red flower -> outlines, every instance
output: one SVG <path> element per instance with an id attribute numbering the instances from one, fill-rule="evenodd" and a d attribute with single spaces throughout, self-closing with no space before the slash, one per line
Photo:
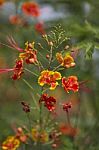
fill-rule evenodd
<path id="1" fill-rule="evenodd" d="M 38 17 L 40 15 L 40 11 L 39 6 L 37 3 L 33 2 L 24 2 L 22 5 L 22 11 L 26 14 L 34 17 Z"/>
<path id="2" fill-rule="evenodd" d="M 44 102 L 44 106 L 51 112 L 55 110 L 56 99 L 54 97 L 50 96 L 49 98 L 47 94 L 43 94 L 40 99 L 39 101 L 40 105 L 43 101 Z"/>
<path id="3" fill-rule="evenodd" d="M 72 106 L 71 102 L 63 104 L 63 110 L 67 112 L 69 111 L 69 110 Z"/>
<path id="4" fill-rule="evenodd" d="M 12 79 L 15 80 L 20 79 L 21 76 L 23 72 L 23 60 L 16 60 L 16 64 L 15 64 L 14 68 L 10 69 L 0 69 L 0 73 L 5 73 L 13 71 L 14 72 L 12 76 Z"/>
<path id="5" fill-rule="evenodd" d="M 69 91 L 72 91 L 77 92 L 79 88 L 79 85 L 78 80 L 76 76 L 69 76 L 68 78 L 64 77 L 62 79 L 62 86 L 64 87 L 65 91 L 69 93 Z"/>
<path id="6" fill-rule="evenodd" d="M 45 33 L 44 26 L 44 24 L 40 22 L 36 24 L 35 25 L 35 30 L 42 35 L 46 34 Z"/>
<path id="7" fill-rule="evenodd" d="M 23 73 L 23 60 L 16 60 L 16 63 L 14 68 L 14 72 L 12 76 L 12 79 L 15 80 L 20 79 L 20 78 Z"/>

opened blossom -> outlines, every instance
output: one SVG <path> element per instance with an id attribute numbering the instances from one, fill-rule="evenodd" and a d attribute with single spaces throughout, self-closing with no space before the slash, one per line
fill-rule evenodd
<path id="1" fill-rule="evenodd" d="M 20 79 L 20 78 L 23 73 L 23 60 L 16 60 L 16 63 L 13 69 L 13 73 L 12 78 L 14 80 Z"/>
<path id="2" fill-rule="evenodd" d="M 26 47 L 24 51 L 24 52 L 19 54 L 19 58 L 23 59 L 27 64 L 33 64 L 37 62 L 37 52 L 38 51 L 34 50 L 34 45 L 35 43 L 34 42 L 32 43 L 27 42 L 25 43 Z"/>
<path id="3" fill-rule="evenodd" d="M 79 90 L 79 86 L 78 79 L 76 76 L 69 76 L 68 78 L 64 77 L 62 79 L 62 86 L 63 86 L 65 91 L 68 93 L 69 93 L 69 91 L 77 92 Z"/>
<path id="4" fill-rule="evenodd" d="M 56 71 L 54 72 L 55 71 L 44 70 L 43 72 L 42 70 L 40 77 L 38 79 L 38 84 L 39 82 L 40 86 L 49 85 L 50 86 L 50 90 L 54 90 L 58 84 L 57 80 L 61 80 L 61 74 L 60 73 Z"/>
<path id="5" fill-rule="evenodd" d="M 14 136 L 8 136 L 6 140 L 2 143 L 2 150 L 15 150 L 19 147 L 20 143 L 19 139 L 18 139 Z"/>
<path id="6" fill-rule="evenodd" d="M 22 10 L 25 14 L 30 16 L 37 17 L 40 15 L 40 10 L 39 5 L 35 2 L 24 2 L 22 5 Z"/>
<path id="7" fill-rule="evenodd" d="M 74 67 L 75 65 L 74 58 L 69 54 L 67 54 L 63 57 L 61 53 L 56 53 L 56 57 L 59 63 L 63 66 L 67 68 Z"/>
<path id="8" fill-rule="evenodd" d="M 9 72 L 13 72 L 13 74 L 11 78 L 14 80 L 20 79 L 23 73 L 23 60 L 16 60 L 15 66 L 13 68 L 9 69 L 8 68 L 4 69 L 0 69 L 0 74 Z"/>
<path id="9" fill-rule="evenodd" d="M 40 99 L 39 101 L 40 105 L 42 103 L 44 103 L 44 106 L 51 112 L 55 110 L 56 99 L 54 97 L 50 96 L 46 95 L 48 94 L 43 94 Z"/>

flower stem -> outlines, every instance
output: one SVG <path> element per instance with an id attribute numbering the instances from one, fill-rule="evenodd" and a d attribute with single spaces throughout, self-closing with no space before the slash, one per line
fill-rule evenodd
<path id="1" fill-rule="evenodd" d="M 34 91 L 33 87 L 24 79 L 22 79 L 27 86 L 29 87 Z"/>
<path id="2" fill-rule="evenodd" d="M 61 67 L 62 65 L 61 64 L 59 65 L 52 70 L 55 71 Z"/>
<path id="3" fill-rule="evenodd" d="M 66 110 L 67 120 L 68 124 L 71 125 L 69 114 L 68 110 L 67 112 Z"/>
<path id="4" fill-rule="evenodd" d="M 50 51 L 49 63 L 49 67 L 48 67 L 50 70 L 50 66 L 52 61 L 52 57 L 53 53 L 52 54 L 53 50 L 53 46 L 51 46 Z"/>
<path id="5" fill-rule="evenodd" d="M 37 77 L 39 76 L 35 73 L 26 68 L 25 69 L 25 70 L 34 75 Z"/>

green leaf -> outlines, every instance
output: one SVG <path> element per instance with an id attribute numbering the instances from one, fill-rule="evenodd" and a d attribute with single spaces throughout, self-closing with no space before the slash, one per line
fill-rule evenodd
<path id="1" fill-rule="evenodd" d="M 94 47 L 93 43 L 87 43 L 86 47 L 85 58 L 87 59 L 91 59 L 94 51 Z"/>

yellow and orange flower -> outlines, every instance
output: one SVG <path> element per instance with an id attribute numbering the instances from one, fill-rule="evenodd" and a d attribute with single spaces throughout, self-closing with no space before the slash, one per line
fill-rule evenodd
<path id="1" fill-rule="evenodd" d="M 2 143 L 2 150 L 15 150 L 19 147 L 20 143 L 20 141 L 14 136 L 8 136 L 6 140 Z"/>
<path id="2" fill-rule="evenodd" d="M 32 137 L 35 142 L 41 141 L 40 142 L 44 143 L 48 142 L 49 138 L 48 140 L 48 133 L 45 131 L 44 130 L 40 132 L 38 130 L 40 129 L 34 128 L 32 130 Z"/>
<path id="3" fill-rule="evenodd" d="M 62 79 L 62 85 L 67 93 L 69 93 L 69 91 L 77 92 L 79 90 L 79 86 L 78 79 L 76 76 L 69 76 L 68 78 L 64 77 Z"/>
<path id="4" fill-rule="evenodd" d="M 43 72 L 42 70 L 40 77 L 38 79 L 38 83 L 41 85 L 39 86 L 50 85 L 50 90 L 54 90 L 58 84 L 57 80 L 61 80 L 61 74 L 60 73 L 56 71 L 54 72 L 55 71 L 44 70 Z"/>
<path id="5" fill-rule="evenodd" d="M 40 14 L 40 10 L 39 5 L 35 2 L 24 2 L 22 5 L 22 11 L 27 15 L 33 16 L 34 17 L 38 17 Z"/>
<path id="6" fill-rule="evenodd" d="M 37 62 L 37 52 L 38 51 L 34 50 L 34 45 L 35 43 L 34 42 L 32 43 L 27 42 L 25 43 L 26 47 L 24 51 L 24 52 L 19 54 L 19 58 L 23 59 L 23 61 L 24 59 L 26 63 L 29 64 L 35 64 L 33 63 Z"/>
<path id="7" fill-rule="evenodd" d="M 67 54 L 63 57 L 61 53 L 56 53 L 56 57 L 59 63 L 63 66 L 67 68 L 74 67 L 75 65 L 75 63 L 73 57 L 69 54 Z"/>

